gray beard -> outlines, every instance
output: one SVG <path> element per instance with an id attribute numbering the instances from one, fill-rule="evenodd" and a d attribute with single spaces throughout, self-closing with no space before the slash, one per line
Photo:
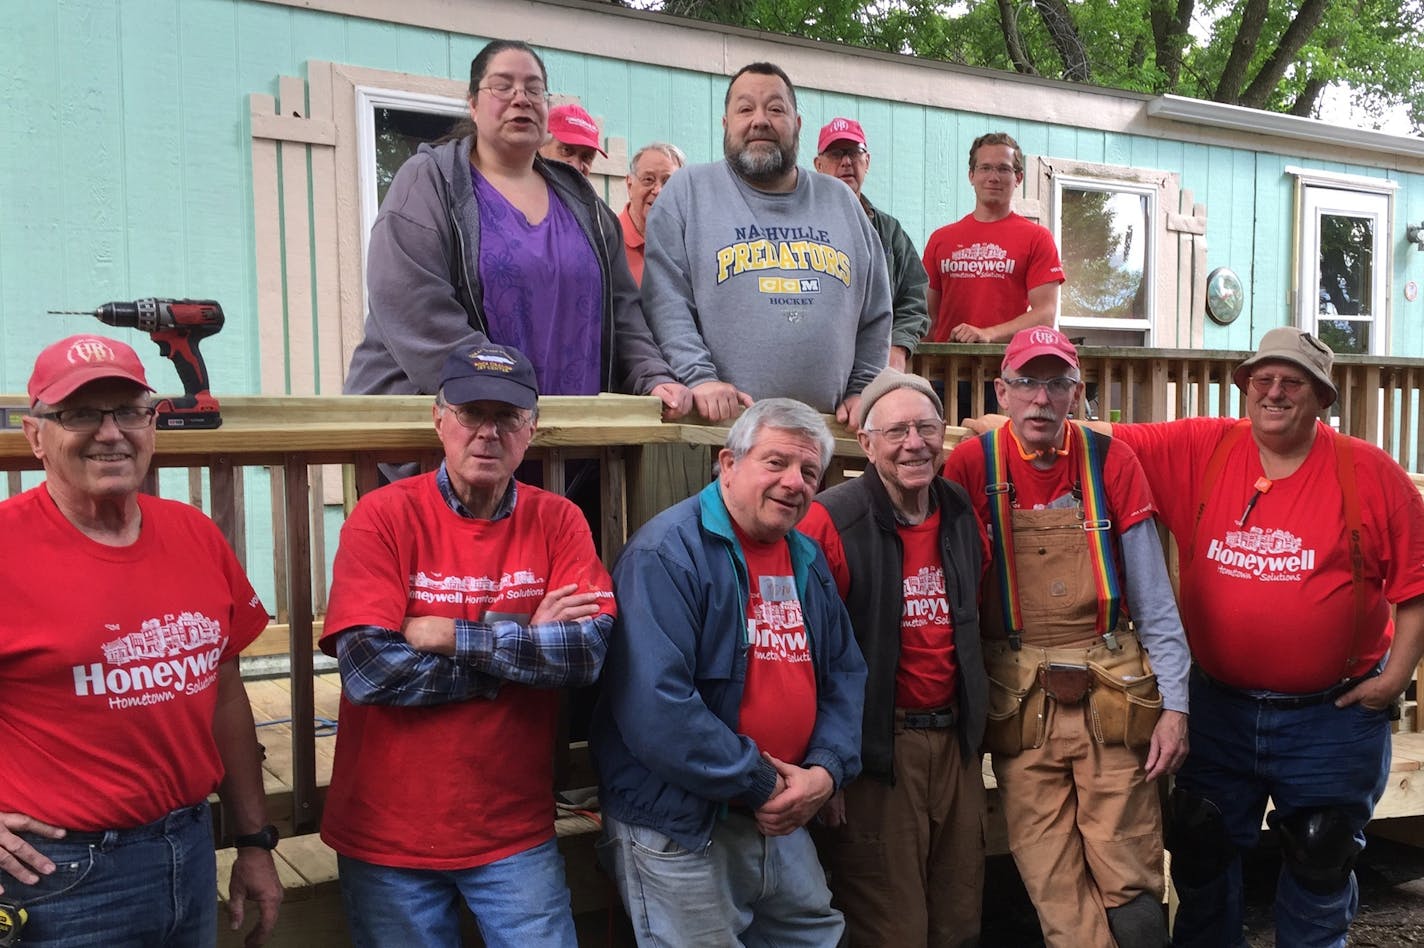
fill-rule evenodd
<path id="1" fill-rule="evenodd" d="M 786 149 L 778 145 L 771 151 L 761 150 L 753 151 L 750 146 L 734 151 L 730 149 L 724 137 L 724 152 L 738 174 L 749 183 L 755 185 L 776 183 L 779 178 L 795 165 L 797 154 L 796 145 Z"/>

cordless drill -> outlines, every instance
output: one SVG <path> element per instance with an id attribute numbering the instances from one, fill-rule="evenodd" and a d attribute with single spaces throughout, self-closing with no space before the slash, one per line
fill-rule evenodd
<path id="1" fill-rule="evenodd" d="M 141 330 L 148 333 L 159 348 L 161 355 L 172 361 L 184 386 L 184 395 L 161 398 L 157 403 L 157 427 L 161 429 L 212 429 L 221 426 L 219 403 L 210 393 L 208 372 L 199 350 L 199 342 L 221 330 L 225 320 L 221 306 L 215 301 L 207 300 L 146 298 L 133 301 L 108 302 L 93 311 L 49 311 L 54 314 L 92 315 L 107 325 Z"/>

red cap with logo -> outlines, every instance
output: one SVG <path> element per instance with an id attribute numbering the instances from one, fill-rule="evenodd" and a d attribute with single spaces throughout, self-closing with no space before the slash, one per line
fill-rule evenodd
<path id="1" fill-rule="evenodd" d="M 868 143 L 863 129 L 860 123 L 854 120 L 841 117 L 834 118 L 821 129 L 818 138 L 817 153 L 824 152 L 830 144 L 836 141 L 843 140 L 854 142 L 868 148 Z"/>
<path id="2" fill-rule="evenodd" d="M 1059 331 L 1051 327 L 1039 326 L 1023 329 L 1016 333 L 1008 345 L 1000 369 L 1018 372 L 1026 362 L 1040 356 L 1050 355 L 1060 359 L 1073 368 L 1079 368 L 1078 354 L 1072 342 Z"/>
<path id="3" fill-rule="evenodd" d="M 607 158 L 607 153 L 601 146 L 598 126 L 589 113 L 577 104 L 570 103 L 551 109 L 548 116 L 548 131 L 557 140 L 568 145 L 586 147 L 591 147 Z"/>
<path id="4" fill-rule="evenodd" d="M 61 402 L 82 386 L 99 379 L 116 378 L 133 382 L 151 391 L 141 362 L 135 351 L 125 343 L 95 335 L 76 335 L 61 340 L 44 349 L 37 359 L 27 387 L 32 406 L 41 402 L 51 405 Z"/>

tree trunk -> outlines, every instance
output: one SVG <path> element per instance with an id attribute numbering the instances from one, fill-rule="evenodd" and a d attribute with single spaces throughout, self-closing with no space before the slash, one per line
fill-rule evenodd
<path id="1" fill-rule="evenodd" d="M 1328 0 L 1305 0 L 1294 18 L 1283 34 L 1277 46 L 1250 85 L 1240 97 L 1241 104 L 1254 108 L 1263 108 L 1269 101 L 1273 91 L 1301 50 L 1318 28 L 1328 4 Z"/>
<path id="2" fill-rule="evenodd" d="M 1084 82 L 1091 78 L 1091 70 L 1087 54 L 1070 12 L 1063 0 L 1034 0 L 1034 4 L 1063 63 L 1062 79 Z"/>
<path id="3" fill-rule="evenodd" d="M 1155 59 L 1165 78 L 1163 92 L 1173 92 L 1178 85 L 1182 63 L 1182 51 L 1188 38 L 1188 28 L 1194 8 L 1194 0 L 1152 0 L 1150 14 L 1155 46 Z"/>
<path id="4" fill-rule="evenodd" d="M 1256 49 L 1268 10 L 1268 0 L 1245 0 L 1241 8 L 1241 23 L 1216 89 L 1212 97 L 1216 102 L 1239 103 L 1240 91 L 1245 82 L 1246 73 Z"/>
<path id="5" fill-rule="evenodd" d="M 1000 16 L 1001 28 L 1009 57 L 1016 71 L 1021 74 L 1037 76 L 1039 73 L 1024 47 L 1017 22 L 1017 12 L 1011 0 L 997 0 Z"/>

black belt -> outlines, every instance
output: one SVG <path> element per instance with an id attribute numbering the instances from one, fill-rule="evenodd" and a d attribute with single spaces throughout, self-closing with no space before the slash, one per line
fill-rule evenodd
<path id="1" fill-rule="evenodd" d="M 1342 681 L 1325 690 L 1303 694 L 1281 695 L 1255 695 L 1224 683 L 1215 679 L 1197 667 L 1195 671 L 1208 685 L 1233 697 L 1275 709 L 1295 709 L 1315 706 L 1334 701 L 1374 675 L 1373 673 Z"/>
<path id="2" fill-rule="evenodd" d="M 945 729 L 952 728 L 956 722 L 956 715 L 953 708 L 938 711 L 926 712 L 905 712 L 901 723 L 905 729 Z"/>

